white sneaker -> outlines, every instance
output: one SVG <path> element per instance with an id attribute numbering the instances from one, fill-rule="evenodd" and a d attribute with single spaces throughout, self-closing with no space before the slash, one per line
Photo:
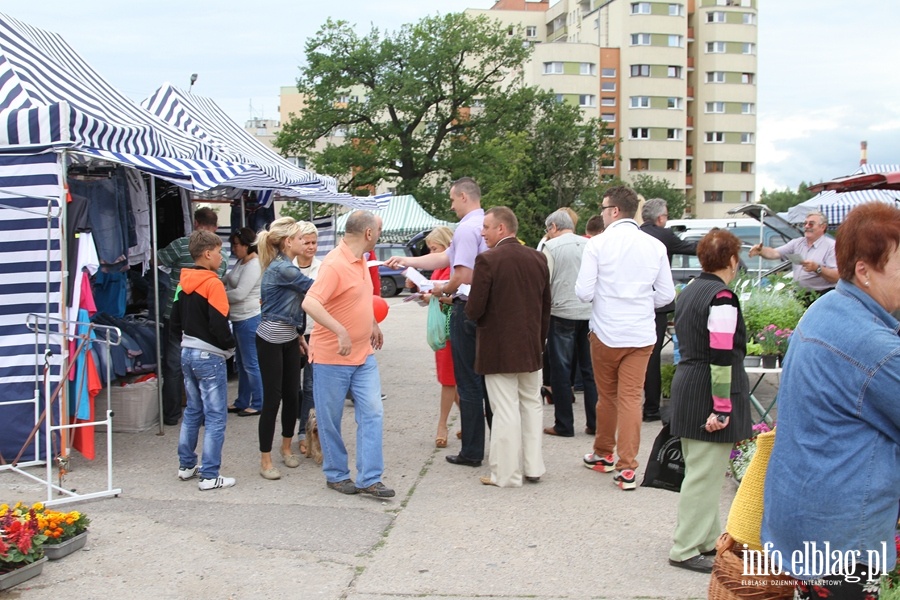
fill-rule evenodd
<path id="1" fill-rule="evenodd" d="M 199 474 L 201 467 L 200 463 L 192 468 L 179 468 L 178 473 L 178 478 L 183 481 L 189 480 L 195 477 Z"/>
<path id="2" fill-rule="evenodd" d="M 215 479 L 211 478 L 207 479 L 200 479 L 198 486 L 201 491 L 213 490 L 214 489 L 231 487 L 236 484 L 236 480 L 233 478 L 219 476 Z"/>

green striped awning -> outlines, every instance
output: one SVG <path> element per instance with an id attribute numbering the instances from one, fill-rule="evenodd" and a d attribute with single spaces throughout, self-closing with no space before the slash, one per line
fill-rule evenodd
<path id="1" fill-rule="evenodd" d="M 400 195 L 391 198 L 386 208 L 372 211 L 383 218 L 383 230 L 379 241 L 389 243 L 402 243 L 407 241 L 417 233 L 424 230 L 428 230 L 441 226 L 456 227 L 456 223 L 452 223 L 438 219 L 427 212 L 416 200 L 412 195 Z M 340 237 L 344 234 L 346 221 L 353 210 L 338 217 L 337 224 L 337 233 Z"/>

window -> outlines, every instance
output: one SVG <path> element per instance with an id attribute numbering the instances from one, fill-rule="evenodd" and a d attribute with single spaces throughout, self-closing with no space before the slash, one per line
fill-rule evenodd
<path id="1" fill-rule="evenodd" d="M 547 62 L 543 64 L 543 74 L 563 74 L 563 62 Z"/>
<path id="2" fill-rule="evenodd" d="M 741 110 L 742 114 L 755 114 L 755 104 L 751 103 L 742 103 Z"/>
<path id="3" fill-rule="evenodd" d="M 533 38 L 537 36 L 537 27 L 535 26 L 526 26 L 525 31 L 525 35 L 529 38 Z"/>
<path id="4" fill-rule="evenodd" d="M 601 91 L 606 92 L 615 92 L 616 90 L 616 83 L 614 82 L 602 82 L 601 85 Z"/>
<path id="5" fill-rule="evenodd" d="M 615 158 L 613 157 L 601 158 L 600 164 L 601 168 L 615 168 Z"/>
<path id="6" fill-rule="evenodd" d="M 725 79 L 725 73 L 721 71 L 714 71 L 712 72 L 706 72 L 706 83 L 724 83 Z"/>
<path id="7" fill-rule="evenodd" d="M 752 191 L 744 191 L 740 193 L 741 195 L 741 203 L 748 204 L 753 202 L 753 195 L 754 195 Z"/>
<path id="8" fill-rule="evenodd" d="M 596 107 L 596 96 L 591 94 L 580 94 L 579 97 L 579 107 Z"/>
<path id="9" fill-rule="evenodd" d="M 705 161 L 705 173 L 720 173 L 724 171 L 724 163 L 721 161 Z"/>
<path id="10" fill-rule="evenodd" d="M 563 94 L 556 94 L 555 97 L 555 101 L 558 103 L 562 103 L 564 102 L 564 98 Z"/>
<path id="11" fill-rule="evenodd" d="M 667 159 L 667 165 L 666 169 L 669 171 L 680 171 L 680 159 Z"/>
<path id="12" fill-rule="evenodd" d="M 756 20 L 755 15 L 751 13 L 742 13 L 742 23 L 746 25 L 756 25 Z"/>
<path id="13" fill-rule="evenodd" d="M 601 71 L 601 77 L 606 78 L 615 78 L 616 76 L 616 69 L 614 68 L 603 68 Z"/>
<path id="14" fill-rule="evenodd" d="M 649 159 L 630 159 L 630 171 L 645 171 L 649 169 Z"/>
<path id="15" fill-rule="evenodd" d="M 631 14 L 651 14 L 651 7 L 649 2 L 637 2 L 631 4 Z"/>
<path id="16" fill-rule="evenodd" d="M 709 203 L 710 202 L 723 202 L 723 198 L 724 194 L 720 191 L 705 191 L 704 194 L 704 201 Z"/>
<path id="17" fill-rule="evenodd" d="M 668 12 L 669 16 L 683 16 L 683 6 L 680 4 L 668 4 Z"/>
<path id="18" fill-rule="evenodd" d="M 682 99 L 678 97 L 667 97 L 667 109 L 680 110 L 682 107 Z"/>
<path id="19" fill-rule="evenodd" d="M 706 143 L 724 143 L 724 132 L 706 132 Z"/>
<path id="20" fill-rule="evenodd" d="M 752 73 L 741 73 L 741 84 L 755 84 L 755 75 Z"/>
<path id="21" fill-rule="evenodd" d="M 650 34 L 646 33 L 631 34 L 631 45 L 651 45 L 651 38 Z"/>
<path id="22" fill-rule="evenodd" d="M 585 75 L 596 76 L 596 64 L 592 63 L 586 63 L 582 62 L 580 65 L 580 74 Z"/>
<path id="23" fill-rule="evenodd" d="M 751 162 L 741 162 L 741 173 L 753 173 L 754 171 L 754 164 Z"/>
<path id="24" fill-rule="evenodd" d="M 611 123 L 616 121 L 616 117 L 615 113 L 605 113 L 601 114 L 601 120 L 608 123 Z"/>
<path id="25" fill-rule="evenodd" d="M 629 136 L 630 139 L 649 139 L 650 135 L 649 132 L 649 128 L 631 128 Z"/>
<path id="26" fill-rule="evenodd" d="M 614 97 L 605 97 L 601 98 L 601 106 L 616 106 L 616 98 Z"/>
<path id="27" fill-rule="evenodd" d="M 668 47 L 682 47 L 682 36 L 678 35 L 668 35 Z"/>
<path id="28" fill-rule="evenodd" d="M 719 11 L 714 11 L 707 13 L 707 23 L 725 23 L 726 19 L 725 12 Z"/>
<path id="29" fill-rule="evenodd" d="M 650 77 L 650 65 L 642 64 L 637 64 L 635 65 L 631 65 L 631 77 Z"/>
<path id="30" fill-rule="evenodd" d="M 751 43 L 744 43 L 742 46 L 742 53 L 746 55 L 751 55 L 755 54 L 755 44 Z"/>
<path id="31" fill-rule="evenodd" d="M 705 113 L 725 113 L 725 102 L 707 102 L 705 108 Z"/>
<path id="32" fill-rule="evenodd" d="M 748 133 L 744 132 L 746 133 L 741 133 L 741 144 L 752 144 L 754 141 L 754 134 L 752 133 Z"/>
<path id="33" fill-rule="evenodd" d="M 615 138 L 616 132 L 615 128 L 608 128 L 606 129 L 608 137 L 608 138 L 613 139 Z"/>
<path id="34" fill-rule="evenodd" d="M 675 78 L 682 79 L 682 66 L 668 66 L 667 73 L 668 78 Z"/>
<path id="35" fill-rule="evenodd" d="M 674 141 L 678 141 L 682 140 L 682 129 L 667 129 L 667 140 Z"/>
<path id="36" fill-rule="evenodd" d="M 712 42 L 707 42 L 706 47 L 706 53 L 726 53 L 725 42 L 717 41 Z"/>
<path id="37" fill-rule="evenodd" d="M 630 108 L 650 108 L 650 98 L 646 96 L 632 96 L 630 99 Z"/>

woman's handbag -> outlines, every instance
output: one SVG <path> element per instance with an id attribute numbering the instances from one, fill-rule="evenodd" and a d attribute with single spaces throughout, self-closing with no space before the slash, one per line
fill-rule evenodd
<path id="1" fill-rule="evenodd" d="M 429 301 L 426 331 L 426 336 L 428 344 L 435 352 L 444 348 L 448 339 L 449 317 L 442 309 L 442 304 L 437 296 L 433 295 Z"/>

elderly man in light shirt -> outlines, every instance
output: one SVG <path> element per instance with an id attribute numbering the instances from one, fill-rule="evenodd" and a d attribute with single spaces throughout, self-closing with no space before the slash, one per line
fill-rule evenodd
<path id="1" fill-rule="evenodd" d="M 586 246 L 575 287 L 576 294 L 581 301 L 593 303 L 590 324 L 591 355 L 598 389 L 597 427 L 593 451 L 582 458 L 586 467 L 602 473 L 615 472 L 613 480 L 623 491 L 636 489 L 636 473 L 642 418 L 642 393 L 646 369 L 656 339 L 655 309 L 671 302 L 675 294 L 666 248 L 661 242 L 641 231 L 634 218 L 640 200 L 631 188 L 620 186 L 609 189 L 602 200 L 601 211 L 606 228 L 602 235 L 591 238 Z"/>

